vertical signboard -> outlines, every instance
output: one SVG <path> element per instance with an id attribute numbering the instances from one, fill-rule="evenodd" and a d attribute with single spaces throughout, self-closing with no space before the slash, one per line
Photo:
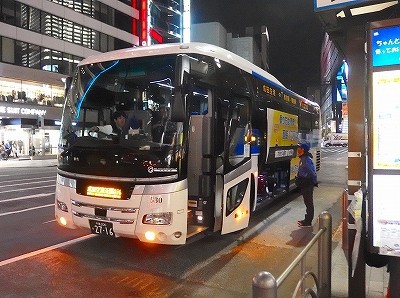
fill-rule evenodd
<path id="1" fill-rule="evenodd" d="M 369 229 L 372 235 L 371 244 L 382 255 L 400 256 L 400 198 L 398 194 L 400 190 L 400 18 L 385 21 L 371 23 L 369 29 L 368 52 L 369 72 L 368 70 L 369 82 L 369 141 L 368 145 L 369 149 L 368 187 L 369 199 Z"/>

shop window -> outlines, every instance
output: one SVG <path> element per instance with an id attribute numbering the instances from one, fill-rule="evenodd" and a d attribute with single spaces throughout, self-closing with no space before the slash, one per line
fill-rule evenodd
<path id="1" fill-rule="evenodd" d="M 93 17 L 93 12 L 94 14 L 92 7 L 92 0 L 83 0 L 82 3 L 83 6 L 82 13 L 91 17 Z"/>
<path id="2" fill-rule="evenodd" d="M 28 64 L 30 68 L 36 69 L 40 69 L 40 58 L 41 56 L 40 51 L 40 47 L 36 45 L 30 44 L 29 43 L 28 50 Z"/>
<path id="3" fill-rule="evenodd" d="M 74 0 L 73 2 L 74 6 L 74 8 L 73 6 L 74 11 L 81 13 L 82 13 L 83 9 L 82 0 Z"/>
<path id="4" fill-rule="evenodd" d="M 40 32 L 41 26 L 41 11 L 38 9 L 25 5 L 21 4 L 20 15 L 20 19 L 17 24 L 21 24 L 21 27 L 25 29 L 34 31 L 35 32 Z"/>
<path id="5" fill-rule="evenodd" d="M 15 44 L 13 39 L 2 37 L 1 40 L 2 40 L 1 45 L 1 52 L 2 56 L 1 57 L 1 61 L 8 63 L 15 63 Z"/>
<path id="6" fill-rule="evenodd" d="M 117 40 L 113 37 L 111 36 L 108 36 L 108 51 L 114 50 L 115 48 L 115 40 Z"/>
<path id="7" fill-rule="evenodd" d="M 64 20 L 63 25 L 63 30 L 62 28 L 63 34 L 63 40 L 67 41 L 68 42 L 73 42 L 73 24 L 72 22 L 68 20 Z"/>
<path id="8" fill-rule="evenodd" d="M 2 0 L 1 3 L 2 4 L 0 12 L 0 17 L 2 21 L 3 22 L 12 25 L 16 26 L 16 2 L 13 0 Z"/>
<path id="9" fill-rule="evenodd" d="M 91 34 L 92 36 L 92 49 L 99 51 L 100 51 L 100 32 L 92 30 Z"/>
<path id="10" fill-rule="evenodd" d="M 24 42 L 18 41 L 16 41 L 15 44 L 15 62 L 14 62 L 16 65 L 23 66 L 27 67 L 27 52 L 28 44 Z"/>
<path id="11" fill-rule="evenodd" d="M 132 47 L 132 44 L 118 39 L 115 39 L 115 45 L 114 49 L 116 50 L 118 49 L 122 49 Z"/>
<path id="12" fill-rule="evenodd" d="M 107 43 L 108 45 L 107 35 L 103 33 L 100 33 L 100 51 L 103 52 L 107 52 L 108 50 L 108 48 Z"/>
<path id="13" fill-rule="evenodd" d="M 82 45 L 82 26 L 75 24 L 74 23 L 73 30 L 73 43 L 80 45 Z"/>
<path id="14" fill-rule="evenodd" d="M 83 46 L 87 47 L 88 48 L 93 49 L 92 38 L 92 30 L 88 28 L 83 27 L 82 30 L 82 42 Z"/>
<path id="15" fill-rule="evenodd" d="M 18 92 L 21 91 L 21 81 L 12 79 L 4 78 L 0 78 L 0 82 L 1 98 L 2 101 L 12 102 L 17 101 Z"/>
<path id="16" fill-rule="evenodd" d="M 72 75 L 74 70 L 73 57 L 72 55 L 64 53 L 63 55 L 62 68 L 62 73 L 70 75 Z"/>
<path id="17" fill-rule="evenodd" d="M 115 10 L 115 26 L 118 28 L 122 30 L 130 33 L 131 31 L 131 17 L 119 11 Z"/>
<path id="18" fill-rule="evenodd" d="M 74 0 L 64 0 L 63 3 L 64 6 L 69 8 L 74 9 Z"/>
<path id="19" fill-rule="evenodd" d="M 52 50 L 52 66 L 51 71 L 56 72 L 60 72 L 62 73 L 62 53 L 59 51 Z"/>

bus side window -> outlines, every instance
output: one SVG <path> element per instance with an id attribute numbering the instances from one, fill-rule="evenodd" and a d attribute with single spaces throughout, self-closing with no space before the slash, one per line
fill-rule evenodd
<path id="1" fill-rule="evenodd" d="M 245 148 L 245 144 L 246 128 L 248 123 L 249 105 L 247 100 L 243 99 L 238 99 L 231 102 L 231 109 L 230 132 L 229 155 L 229 161 L 232 166 L 235 166 L 240 163 L 246 158 L 249 157 L 249 152 L 246 152 Z"/>
<path id="2" fill-rule="evenodd" d="M 189 110 L 191 115 L 206 115 L 208 112 L 208 90 L 200 87 L 196 87 L 192 94 L 189 97 Z"/>

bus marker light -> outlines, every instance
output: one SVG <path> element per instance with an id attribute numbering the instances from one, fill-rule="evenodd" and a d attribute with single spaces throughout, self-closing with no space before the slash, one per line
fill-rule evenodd
<path id="1" fill-rule="evenodd" d="M 180 238 L 182 236 L 182 232 L 178 231 L 177 232 L 173 232 L 175 233 L 173 234 L 175 238 Z"/>
<path id="2" fill-rule="evenodd" d="M 248 210 L 244 211 L 237 211 L 235 214 L 235 219 L 239 220 L 246 216 L 248 214 Z"/>
<path id="3" fill-rule="evenodd" d="M 67 221 L 65 217 L 60 217 L 59 219 L 59 223 L 64 226 L 66 226 L 67 225 Z"/>
<path id="4" fill-rule="evenodd" d="M 165 241 L 167 239 L 167 235 L 165 233 L 161 232 L 160 231 L 157 235 L 157 238 L 161 241 Z"/>
<path id="5" fill-rule="evenodd" d="M 149 241 L 154 241 L 156 236 L 154 232 L 150 231 L 147 231 L 145 234 L 145 238 Z"/>

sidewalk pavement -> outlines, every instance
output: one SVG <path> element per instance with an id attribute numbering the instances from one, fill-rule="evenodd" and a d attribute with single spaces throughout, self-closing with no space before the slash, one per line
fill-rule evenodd
<path id="1" fill-rule="evenodd" d="M 348 265 L 346 256 L 342 246 L 342 232 L 340 227 L 337 232 L 333 236 L 338 243 L 338 244 L 332 253 L 332 282 L 331 286 L 332 292 L 332 298 L 343 298 L 348 297 Z M 389 273 L 387 272 L 386 267 L 380 268 L 372 268 L 366 265 L 366 298 L 382 298 L 386 296 L 389 277 Z M 25 168 L 38 167 L 49 167 L 57 165 L 57 161 L 55 158 L 45 159 L 36 159 L 32 160 L 28 157 L 23 157 L 18 159 L 0 160 L 0 168 L 17 168 L 21 167 Z"/>
<path id="2" fill-rule="evenodd" d="M 349 271 L 348 262 L 345 253 L 342 247 L 342 240 L 340 239 L 337 246 L 332 253 L 332 269 L 331 282 L 332 298 L 345 298 L 349 297 L 348 292 L 348 269 Z M 365 288 L 366 298 L 384 298 L 387 292 L 387 288 L 389 279 L 389 274 L 386 266 L 381 268 L 376 268 L 365 265 L 366 267 L 365 279 L 366 289 Z M 341 237 L 342 232 L 341 229 L 332 237 Z"/>
<path id="3" fill-rule="evenodd" d="M 20 168 L 43 167 L 56 166 L 57 164 L 57 159 L 53 157 L 49 158 L 43 157 L 43 159 L 42 160 L 39 156 L 32 160 L 30 157 L 21 157 L 19 158 L 10 158 L 7 160 L 0 160 L 0 169 L 5 168 Z"/>

